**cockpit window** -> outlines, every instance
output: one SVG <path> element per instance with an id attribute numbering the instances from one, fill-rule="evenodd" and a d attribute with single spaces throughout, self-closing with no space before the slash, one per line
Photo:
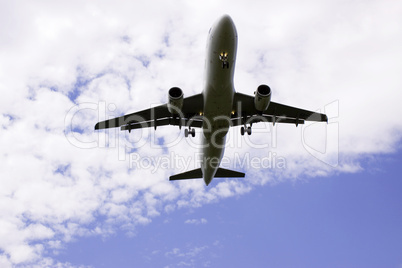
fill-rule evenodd
<path id="1" fill-rule="evenodd" d="M 211 33 L 212 27 L 209 29 L 209 35 Z"/>

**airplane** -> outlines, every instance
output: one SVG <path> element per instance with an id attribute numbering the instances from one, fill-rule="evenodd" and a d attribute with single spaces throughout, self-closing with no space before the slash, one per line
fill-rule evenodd
<path id="1" fill-rule="evenodd" d="M 202 128 L 201 167 L 193 170 L 170 176 L 169 181 L 202 178 L 208 187 L 214 177 L 228 178 L 245 177 L 245 173 L 219 167 L 224 153 L 226 138 L 229 128 L 233 126 L 242 126 L 240 129 L 241 135 L 252 133 L 252 124 L 260 122 L 281 123 L 289 123 L 298 126 L 306 121 L 329 122 L 326 115 L 281 104 L 271 101 L 271 88 L 266 85 L 259 85 L 253 96 L 236 92 L 233 84 L 236 58 L 238 34 L 232 19 L 229 15 L 224 15 L 210 28 L 208 36 L 206 62 L 205 66 L 206 80 L 202 93 L 185 98 L 182 90 L 177 87 L 170 88 L 168 92 L 168 102 L 165 104 L 97 123 L 95 126 L 95 130 L 119 127 L 130 132 L 134 129 L 152 127 L 156 128 L 160 126 L 171 125 L 185 127 L 184 137 L 195 136 L 195 128 Z"/>

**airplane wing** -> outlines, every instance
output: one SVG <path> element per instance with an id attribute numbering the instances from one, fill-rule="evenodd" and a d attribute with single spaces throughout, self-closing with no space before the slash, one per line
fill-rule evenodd
<path id="1" fill-rule="evenodd" d="M 191 127 L 202 127 L 202 117 L 197 117 L 203 109 L 203 98 L 202 94 L 198 94 L 183 99 L 183 104 L 180 116 L 171 114 L 168 110 L 168 104 L 157 106 L 152 108 L 129 114 L 119 117 L 99 122 L 95 126 L 95 130 L 108 128 L 121 127 L 121 130 L 129 130 L 139 128 L 154 127 L 166 125 L 191 125 Z"/>
<path id="2" fill-rule="evenodd" d="M 235 126 L 244 124 L 247 119 L 247 123 L 265 122 L 282 123 L 290 123 L 298 125 L 299 124 L 304 124 L 304 121 L 328 122 L 328 117 L 324 114 L 314 112 L 273 102 L 271 101 L 266 111 L 261 112 L 256 109 L 254 103 L 254 96 L 251 96 L 240 93 L 235 93 L 233 107 L 234 114 L 232 117 L 232 125 Z"/>

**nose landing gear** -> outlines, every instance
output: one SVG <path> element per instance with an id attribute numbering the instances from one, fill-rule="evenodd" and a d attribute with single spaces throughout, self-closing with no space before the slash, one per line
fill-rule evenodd
<path id="1" fill-rule="evenodd" d="M 226 52 L 221 52 L 219 56 L 219 58 L 222 62 L 222 68 L 225 69 L 225 68 L 229 69 L 228 53 Z"/>

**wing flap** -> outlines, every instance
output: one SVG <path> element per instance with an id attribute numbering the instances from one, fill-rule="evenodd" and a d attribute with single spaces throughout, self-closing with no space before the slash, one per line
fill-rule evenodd
<path id="1" fill-rule="evenodd" d="M 248 124 L 252 123 L 265 122 L 270 122 L 268 123 L 274 122 L 274 118 L 273 116 L 261 115 L 254 115 L 249 117 L 246 117 L 245 121 L 244 118 L 240 117 L 231 119 L 231 126 L 235 126 L 244 125 L 244 123 Z M 275 123 L 283 123 L 299 125 L 300 124 L 304 124 L 304 120 L 300 119 L 281 117 L 275 117 Z"/>
<path id="2" fill-rule="evenodd" d="M 160 119 L 152 121 L 146 121 L 142 122 L 130 123 L 126 125 L 121 126 L 121 130 L 126 130 L 130 131 L 133 129 L 145 128 L 152 127 L 156 127 L 168 125 L 180 126 L 188 126 L 200 128 L 202 127 L 203 121 L 201 120 L 186 119 L 172 118 L 163 118 L 165 119 Z"/>
<path id="3" fill-rule="evenodd" d="M 289 118 L 287 117 L 293 118 L 304 119 L 302 120 L 308 121 L 327 122 L 328 120 L 326 115 L 324 114 L 319 113 L 302 109 L 285 105 L 273 102 L 270 102 L 270 103 L 267 110 L 262 113 L 265 114 L 275 116 Z"/>
<path id="4" fill-rule="evenodd" d="M 171 116 L 167 108 L 166 104 L 147 109 L 133 113 L 129 114 L 119 117 L 99 122 L 95 126 L 95 130 L 102 129 L 118 127 L 129 124 L 133 122 L 137 123 L 149 121 L 154 119 L 165 118 Z"/>

